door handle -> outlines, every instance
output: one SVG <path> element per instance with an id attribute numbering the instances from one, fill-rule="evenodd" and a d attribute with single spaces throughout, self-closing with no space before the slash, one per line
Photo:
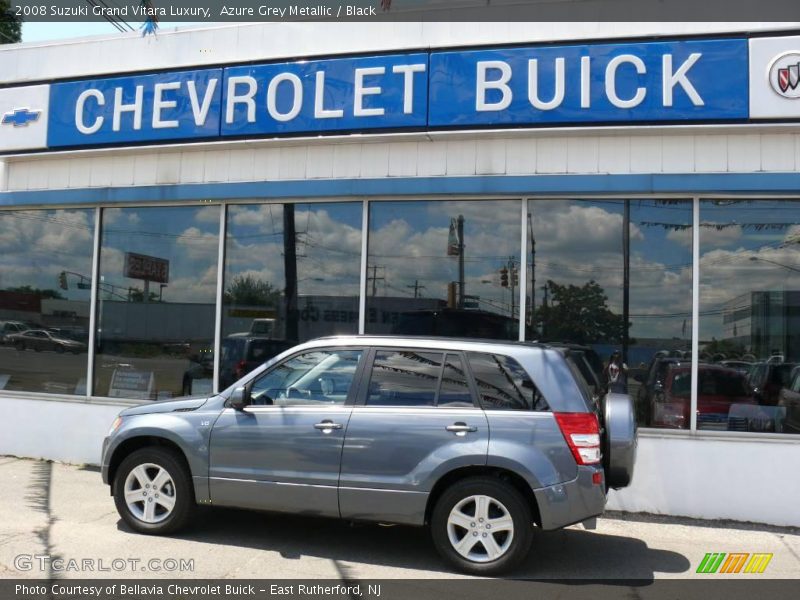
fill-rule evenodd
<path id="1" fill-rule="evenodd" d="M 477 432 L 477 426 L 470 426 L 465 423 L 461 422 L 457 422 L 444 428 L 448 431 L 452 432 L 459 436 L 463 437 L 469 432 Z"/>
<path id="2" fill-rule="evenodd" d="M 343 428 L 342 424 L 332 422 L 332 421 L 327 420 L 322 422 L 314 424 L 315 429 L 321 430 L 325 433 L 329 433 L 334 430 L 339 430 Z"/>

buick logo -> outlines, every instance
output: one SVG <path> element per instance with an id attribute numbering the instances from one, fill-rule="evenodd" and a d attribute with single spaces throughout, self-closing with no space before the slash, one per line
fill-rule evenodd
<path id="1" fill-rule="evenodd" d="M 800 51 L 792 51 L 780 55 L 773 60 L 769 68 L 768 77 L 770 85 L 774 92 L 783 97 L 792 99 L 796 99 L 800 98 Z"/>

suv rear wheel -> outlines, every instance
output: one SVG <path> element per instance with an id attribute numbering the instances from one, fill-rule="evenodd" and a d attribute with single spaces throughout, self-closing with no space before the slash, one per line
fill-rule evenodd
<path id="1" fill-rule="evenodd" d="M 194 492 L 189 474 L 181 459 L 174 451 L 157 447 L 149 447 L 135 451 L 123 460 L 118 469 L 114 479 L 114 496 L 116 508 L 123 519 L 131 528 L 140 533 L 160 535 L 173 532 L 181 528 L 190 520 L 195 507 Z"/>
<path id="2" fill-rule="evenodd" d="M 492 477 L 472 477 L 455 483 L 443 493 L 435 505 L 431 520 L 432 537 L 437 550 L 444 559 L 461 571 L 481 575 L 495 575 L 517 566 L 528 554 L 533 538 L 533 521 L 530 507 L 523 496 L 510 484 Z"/>

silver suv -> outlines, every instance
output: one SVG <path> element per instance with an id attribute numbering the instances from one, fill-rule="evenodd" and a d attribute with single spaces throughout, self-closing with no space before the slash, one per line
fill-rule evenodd
<path id="1" fill-rule="evenodd" d="M 335 517 L 348 520 L 430 526 L 434 543 L 443 558 L 456 568 L 474 574 L 496 574 L 516 566 L 528 553 L 536 525 L 546 531 L 589 519 L 603 512 L 608 488 L 626 486 L 632 477 L 637 433 L 629 396 L 612 394 L 595 399 L 565 349 L 533 344 L 426 338 L 356 336 L 319 339 L 291 348 L 257 369 L 217 396 L 144 404 L 121 412 L 103 445 L 103 481 L 109 484 L 121 517 L 136 532 L 165 535 L 186 525 L 197 504 Z"/>

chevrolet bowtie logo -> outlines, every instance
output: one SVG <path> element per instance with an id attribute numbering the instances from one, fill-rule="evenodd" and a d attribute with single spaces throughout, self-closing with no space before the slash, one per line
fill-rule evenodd
<path id="1" fill-rule="evenodd" d="M 32 111 L 26 108 L 21 108 L 4 114 L 2 120 L 3 125 L 11 124 L 15 127 L 21 127 L 26 126 L 30 123 L 38 120 L 41 113 L 41 111 Z"/>

